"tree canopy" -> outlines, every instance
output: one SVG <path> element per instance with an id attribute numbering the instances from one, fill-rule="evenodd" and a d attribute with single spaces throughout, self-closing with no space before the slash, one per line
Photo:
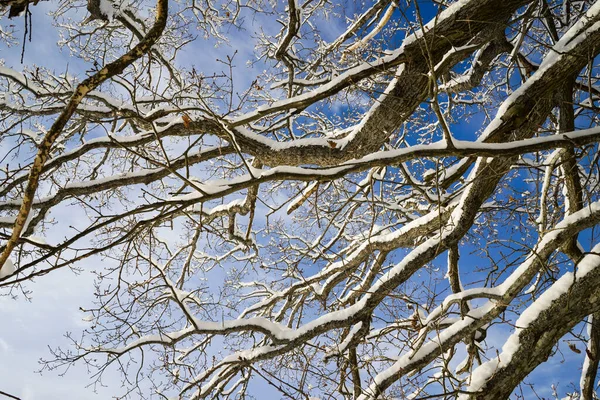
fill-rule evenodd
<path id="1" fill-rule="evenodd" d="M 535 394 L 536 384 L 524 395 L 523 382 L 529 374 L 564 347 L 577 355 L 578 385 L 562 397 L 594 400 L 600 354 L 600 151 L 600 67 L 600 2 L 568 0 L 385 0 L 358 2 L 315 0 L 103 0 L 73 1 L 0 0 L 0 295 L 30 296 L 29 283 L 62 269 L 94 269 L 93 306 L 83 306 L 88 327 L 69 334 L 72 344 L 44 354 L 44 369 L 88 368 L 100 384 L 105 371 L 118 370 L 123 376 L 124 395 L 133 398 L 260 398 L 266 384 L 285 399 L 502 399 Z M 43 54 L 31 54 L 31 34 L 46 28 L 61 36 L 56 48 L 61 64 L 45 62 Z"/>

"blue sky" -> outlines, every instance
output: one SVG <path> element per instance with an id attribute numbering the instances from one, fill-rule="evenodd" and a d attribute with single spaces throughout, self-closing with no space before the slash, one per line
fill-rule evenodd
<path id="1" fill-rule="evenodd" d="M 37 372 L 42 368 L 39 359 L 52 359 L 49 348 L 68 348 L 70 343 L 64 334 L 71 333 L 76 337 L 91 324 L 82 320 L 87 316 L 79 308 L 91 307 L 94 297 L 94 276 L 90 271 L 102 268 L 109 260 L 94 256 L 80 263 L 81 273 L 76 273 L 66 268 L 42 277 L 27 285 L 29 292 L 28 299 L 19 292 L 0 297 L 0 320 L 4 321 L 0 330 L 0 390 L 19 397 L 23 400 L 107 399 L 124 393 L 120 375 L 110 368 L 102 378 L 103 385 L 95 385 L 84 365 L 80 364 L 63 374 L 63 370 Z M 33 20 L 32 41 L 26 41 L 23 64 L 20 63 L 21 43 L 8 48 L 0 42 L 0 58 L 6 66 L 19 71 L 31 65 L 39 65 L 59 73 L 68 68 L 70 75 L 82 77 L 91 65 L 69 55 L 68 49 L 60 49 L 57 45 L 59 38 L 57 30 L 45 14 L 54 10 L 57 2 L 41 2 L 32 8 Z M 254 40 L 249 40 L 251 30 L 243 31 L 231 28 L 227 36 L 228 42 L 218 44 L 200 37 L 180 53 L 178 62 L 188 67 L 193 66 L 208 76 L 223 71 L 223 65 L 217 59 L 224 59 L 235 52 L 233 78 L 238 91 L 244 91 L 262 70 L 260 63 L 252 66 L 245 62 L 255 60 L 253 53 Z M 87 217 L 73 208 L 61 206 L 51 213 L 51 217 L 66 222 L 60 226 L 76 225 L 78 220 L 84 221 Z M 276 395 L 274 389 L 263 381 L 254 380 L 252 386 L 255 393 Z M 51 239 L 66 236 L 66 232 L 51 227 L 44 235 L 51 244 Z M 23 18 L 16 18 L 12 20 L 2 19 L 3 26 L 14 25 L 20 38 Z M 251 29 L 261 27 L 261 20 L 255 20 L 247 26 Z M 222 281 L 224 274 L 219 268 L 213 271 Z M 9 146 L 6 142 L 1 145 L 2 155 Z M 105 133 L 91 132 L 88 139 Z M 22 160 L 18 158 L 10 161 L 16 163 Z M 86 17 L 82 14 L 75 19 Z"/>
<path id="2" fill-rule="evenodd" d="M 63 336 L 68 331 L 76 332 L 81 330 L 83 316 L 78 307 L 91 300 L 93 277 L 84 266 L 85 272 L 77 276 L 69 270 L 62 270 L 47 276 L 28 286 L 31 291 L 31 301 L 27 300 L 21 293 L 15 293 L 15 299 L 10 296 L 0 296 L 0 318 L 3 322 L 0 334 L 0 390 L 19 396 L 24 400 L 41 399 L 57 399 L 76 398 L 80 399 L 107 398 L 114 392 L 114 386 L 118 386 L 118 381 L 114 375 L 110 380 L 113 389 L 99 388 L 97 396 L 88 388 L 89 378 L 84 370 L 74 370 L 63 377 L 48 373 L 40 375 L 34 372 L 42 367 L 38 363 L 39 358 L 49 356 L 48 346 L 54 347 L 67 344 Z M 54 7 L 50 3 L 42 2 L 34 9 L 32 41 L 26 43 L 26 47 L 23 66 L 37 62 L 49 68 L 55 68 L 60 71 L 64 69 L 66 59 L 77 69 L 81 64 L 78 60 L 70 59 L 67 54 L 56 50 L 57 35 L 55 29 L 49 24 L 50 20 L 43 15 Z M 19 45 L 7 49 L 0 43 L 0 55 L 6 66 L 21 70 Z M 20 28 L 23 23 L 22 17 L 9 21 L 5 19 L 0 22 L 5 26 L 12 23 Z M 58 210 L 57 218 L 72 218 L 77 216 L 63 211 Z M 89 265 L 98 260 L 89 260 Z"/>
<path id="3" fill-rule="evenodd" d="M 0 320 L 5 322 L 0 330 L 0 390 L 20 396 L 23 400 L 40 399 L 63 399 L 67 398 L 88 399 L 107 398 L 122 392 L 119 377 L 114 371 L 107 373 L 104 380 L 105 387 L 96 387 L 97 393 L 86 386 L 91 382 L 82 364 L 60 377 L 56 372 L 34 373 L 39 367 L 38 361 L 40 357 L 46 358 L 50 356 L 48 347 L 67 346 L 68 342 L 64 337 L 65 332 L 73 332 L 76 336 L 86 324 L 82 319 L 84 315 L 78 308 L 92 302 L 93 276 L 89 271 L 109 261 L 96 258 L 85 260 L 80 266 L 84 272 L 76 274 L 69 270 L 62 270 L 40 278 L 26 287 L 32 291 L 30 302 L 19 293 L 16 299 L 9 296 L 0 297 Z M 184 65 L 194 65 L 208 75 L 222 70 L 222 65 L 215 60 L 232 54 L 237 50 L 234 74 L 236 84 L 240 91 L 245 90 L 265 66 L 257 63 L 253 68 L 247 65 L 245 60 L 253 60 L 251 32 L 232 29 L 229 33 L 229 42 L 215 46 L 213 42 L 199 40 L 181 54 L 180 62 Z M 55 48 L 58 37 L 54 28 L 43 14 L 55 6 L 53 2 L 42 2 L 33 9 L 34 26 L 32 41 L 26 43 L 24 65 L 39 64 L 59 72 L 63 71 L 67 62 L 72 74 L 78 74 L 90 67 L 83 62 L 69 57 L 68 53 Z M 572 352 L 563 344 L 560 351 L 546 363 L 540 366 L 526 381 L 536 383 L 536 392 L 543 396 L 551 396 L 551 383 L 558 383 L 560 392 L 569 391 L 571 382 L 578 383 L 582 357 Z M 456 126 L 457 137 L 461 139 L 472 138 L 481 127 L 482 118 L 476 116 L 468 123 Z M 20 70 L 20 46 L 7 49 L 0 46 L 0 53 L 7 66 Z M 503 339 L 511 332 L 505 328 L 491 328 L 486 342 L 492 349 L 501 347 Z M 60 207 L 53 214 L 54 218 L 74 221 L 84 216 Z M 474 270 L 485 262 L 479 257 L 463 255 L 462 264 Z M 345 26 L 340 20 L 335 20 L 329 25 L 331 38 Z M 257 382 L 255 390 L 263 395 L 274 392 L 266 385 Z M 63 236 L 64 232 L 50 230 L 46 236 Z M 262 27 L 260 19 L 250 26 L 254 28 Z M 443 270 L 445 254 L 437 264 Z M 425 14 L 429 14 L 432 8 L 424 7 Z M 16 19 L 11 23 L 22 24 L 22 19 Z"/>

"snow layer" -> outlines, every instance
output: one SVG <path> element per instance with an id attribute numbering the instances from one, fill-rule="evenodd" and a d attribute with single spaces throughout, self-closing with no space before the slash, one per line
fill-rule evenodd
<path id="1" fill-rule="evenodd" d="M 496 357 L 478 367 L 473 373 L 468 392 L 476 392 L 481 390 L 489 379 L 495 374 L 498 369 L 505 367 L 510 363 L 514 355 L 517 354 L 521 347 L 520 338 L 520 333 L 531 325 L 539 316 L 543 312 L 549 309 L 558 298 L 568 292 L 572 285 L 581 280 L 589 273 L 600 265 L 600 256 L 596 255 L 600 252 L 600 244 L 597 244 L 592 250 L 591 254 L 586 255 L 578 265 L 576 275 L 571 272 L 566 273 L 559 279 L 532 304 L 524 311 L 515 324 L 516 328 L 512 335 L 508 338 L 504 345 L 500 354 Z M 463 394 L 458 398 L 465 400 L 469 398 L 468 394 Z"/>
<path id="2" fill-rule="evenodd" d="M 15 266 L 12 260 L 9 258 L 5 263 L 0 270 L 0 279 L 7 277 L 13 274 L 16 270 Z"/>

